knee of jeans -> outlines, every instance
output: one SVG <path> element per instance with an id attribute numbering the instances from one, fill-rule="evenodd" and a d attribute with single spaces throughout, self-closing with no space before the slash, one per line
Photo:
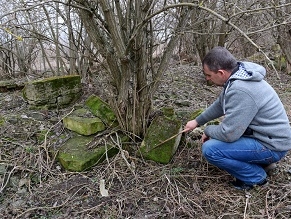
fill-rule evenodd
<path id="1" fill-rule="evenodd" d="M 213 150 L 212 150 L 213 148 L 211 147 L 210 140 L 206 141 L 202 146 L 202 154 L 207 160 L 212 157 L 213 157 Z"/>

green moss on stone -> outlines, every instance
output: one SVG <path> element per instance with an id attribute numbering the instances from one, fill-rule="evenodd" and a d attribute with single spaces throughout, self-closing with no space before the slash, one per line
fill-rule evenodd
<path id="1" fill-rule="evenodd" d="M 160 116 L 155 118 L 148 129 L 145 137 L 140 148 L 140 151 L 143 157 L 147 159 L 156 161 L 157 162 L 166 164 L 170 161 L 176 150 L 175 146 L 178 146 L 179 142 L 176 142 L 179 137 L 170 140 L 160 145 L 160 143 L 178 133 L 181 127 L 181 123 L 179 120 L 173 119 L 164 116 Z"/>
<path id="2" fill-rule="evenodd" d="M 175 117 L 175 115 L 174 108 L 172 107 L 165 107 L 163 108 L 162 109 L 163 115 L 169 118 L 171 118 Z"/>
<path id="3" fill-rule="evenodd" d="M 204 112 L 204 109 L 199 109 L 197 110 L 192 113 L 191 112 L 190 119 L 188 120 L 193 120 L 197 117 Z M 219 119 L 215 119 L 215 120 L 210 121 L 205 125 L 217 125 L 221 122 L 220 121 Z"/>
<path id="4" fill-rule="evenodd" d="M 55 90 L 63 87 L 74 88 L 76 85 L 81 83 L 81 77 L 78 75 L 66 75 L 62 76 L 56 76 L 43 79 L 32 81 L 31 84 L 43 84 L 43 86 L 51 86 L 51 88 Z"/>
<path id="5" fill-rule="evenodd" d="M 106 146 L 99 146 L 91 150 L 89 150 L 87 145 L 94 139 L 90 136 L 77 136 L 70 139 L 63 145 L 59 151 L 57 158 L 64 168 L 70 171 L 77 172 L 87 170 L 93 166 L 103 161 L 107 157 L 105 156 L 111 157 L 118 153 L 118 149 L 107 144 Z"/>
<path id="6" fill-rule="evenodd" d="M 92 114 L 88 109 L 84 108 L 80 108 L 75 110 L 74 110 L 71 115 L 82 117 L 88 117 L 86 118 L 90 117 L 94 118 L 96 116 L 92 115 Z"/>
<path id="7" fill-rule="evenodd" d="M 86 105 L 92 113 L 94 115 L 101 119 L 107 126 L 114 126 L 118 125 L 117 123 L 116 116 L 114 112 L 109 105 L 105 102 L 99 97 L 95 95 L 91 95 L 86 101 L 85 103 Z"/>
<path id="8" fill-rule="evenodd" d="M 68 75 L 66 76 L 58 76 L 32 81 L 26 84 L 22 92 L 23 96 L 28 102 L 30 104 L 38 106 L 41 105 L 48 105 L 49 109 L 57 106 L 60 107 L 65 106 L 78 99 L 81 94 L 81 77 L 78 75 Z"/>
<path id="9" fill-rule="evenodd" d="M 63 119 L 64 126 L 68 129 L 76 132 L 83 135 L 91 135 L 104 130 L 105 128 L 105 126 L 102 121 L 98 118 L 87 118 L 76 116 L 68 116 Z"/>
<path id="10" fill-rule="evenodd" d="M 199 109 L 197 110 L 192 113 L 191 112 L 190 119 L 191 120 L 193 120 L 201 114 L 203 113 L 204 109 Z"/>

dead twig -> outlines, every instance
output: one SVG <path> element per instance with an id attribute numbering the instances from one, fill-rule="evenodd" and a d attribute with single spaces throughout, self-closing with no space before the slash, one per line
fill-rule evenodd
<path id="1" fill-rule="evenodd" d="M 174 138 L 175 138 L 185 132 L 190 131 L 186 129 L 183 130 L 178 133 L 163 141 L 154 147 L 150 149 L 153 150 L 159 147 L 163 144 L 173 139 Z"/>
<path id="2" fill-rule="evenodd" d="M 249 200 L 251 196 L 248 192 L 246 195 L 246 201 L 244 211 L 244 218 L 243 216 L 244 219 L 247 218 L 247 209 L 249 204 Z"/>
<path id="3" fill-rule="evenodd" d="M 110 136 L 113 143 L 114 141 L 115 145 L 117 145 L 121 154 L 121 156 L 125 162 L 127 166 L 133 174 L 134 176 L 135 174 L 135 166 L 133 162 L 132 161 L 131 165 L 127 159 L 128 155 L 129 156 L 127 151 L 123 150 L 122 148 L 122 144 L 119 137 L 117 133 L 115 133 L 116 135 L 116 141 L 111 137 L 113 136 Z"/>
<path id="4" fill-rule="evenodd" d="M 14 219 L 21 218 L 23 218 L 21 217 L 29 212 L 37 210 L 42 210 L 46 209 L 44 210 L 53 209 L 57 209 L 62 207 L 70 201 L 79 191 L 85 187 L 86 186 L 83 186 L 81 187 L 71 196 L 65 200 L 62 204 L 54 206 L 49 206 L 39 207 L 35 207 L 28 209 L 15 217 Z"/>
<path id="5" fill-rule="evenodd" d="M 17 166 L 14 166 L 12 170 L 10 171 L 6 180 L 7 181 L 3 180 L 0 190 L 0 192 L 1 194 L 3 190 L 4 190 L 8 183 L 14 170 L 18 168 Z M 5 178 L 4 176 L 3 178 Z"/>

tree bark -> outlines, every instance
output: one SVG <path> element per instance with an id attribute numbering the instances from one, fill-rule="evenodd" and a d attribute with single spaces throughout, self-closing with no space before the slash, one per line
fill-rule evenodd
<path id="1" fill-rule="evenodd" d="M 79 15 L 92 41 L 97 48 L 103 48 L 101 52 L 102 56 L 106 59 L 108 67 L 108 73 L 114 85 L 112 102 L 120 124 L 123 129 L 131 133 L 133 139 L 137 136 L 143 136 L 146 130 L 149 114 L 152 108 L 151 100 L 160 83 L 160 80 L 169 62 L 174 48 L 179 37 L 179 33 L 185 25 L 190 12 L 191 11 L 185 8 L 181 9 L 181 18 L 174 33 L 171 38 L 165 51 L 162 56 L 161 62 L 157 69 L 151 69 L 153 59 L 152 54 L 154 41 L 152 40 L 153 34 L 151 27 L 151 19 L 147 20 L 147 16 L 151 15 L 154 7 L 153 1 L 128 1 L 125 9 L 124 5 L 120 5 L 120 1 L 111 2 L 107 0 L 99 0 L 98 11 L 91 11 L 84 9 L 79 9 Z M 77 1 L 84 8 L 93 8 L 88 1 Z"/>

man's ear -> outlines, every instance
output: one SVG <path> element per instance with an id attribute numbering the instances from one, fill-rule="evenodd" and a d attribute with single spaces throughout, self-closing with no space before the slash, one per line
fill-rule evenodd
<path id="1" fill-rule="evenodd" d="M 228 78 L 230 74 L 228 71 L 224 70 L 220 69 L 222 70 L 218 70 L 217 73 L 218 73 L 223 77 L 227 77 Z"/>
<path id="2" fill-rule="evenodd" d="M 217 73 L 218 73 L 222 76 L 225 75 L 226 72 L 223 70 L 218 70 Z"/>
<path id="3" fill-rule="evenodd" d="M 220 74 L 220 76 L 223 80 L 227 81 L 227 79 L 228 79 L 230 75 L 228 71 L 224 70 L 219 70 L 218 69 L 217 74 Z"/>

